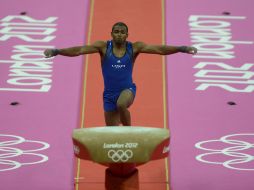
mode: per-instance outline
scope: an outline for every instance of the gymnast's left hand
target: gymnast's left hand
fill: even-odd
[[[193,55],[197,54],[197,50],[198,52],[197,48],[196,48],[192,46],[188,46],[186,52],[186,53],[193,54]]]

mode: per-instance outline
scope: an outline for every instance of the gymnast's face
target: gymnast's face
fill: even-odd
[[[111,33],[112,38],[115,43],[117,44],[121,44],[125,43],[126,40],[128,36],[128,32],[126,27],[124,26],[122,26],[116,25],[113,29]]]

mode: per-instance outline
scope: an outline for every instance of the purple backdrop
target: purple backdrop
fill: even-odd
[[[217,189],[226,190],[236,190],[240,189],[249,190],[254,189],[254,146],[253,112],[254,102],[254,83],[253,79],[254,71],[253,37],[254,29],[253,24],[254,20],[252,8],[253,4],[252,0],[240,1],[215,0],[215,1],[192,0],[188,1],[182,0],[167,0],[166,5],[166,32],[167,44],[182,45],[193,45],[199,49],[199,53],[195,56],[184,54],[178,54],[167,57],[169,124],[172,136],[171,145],[171,184],[173,190],[185,190],[189,189],[202,190],[213,190]]]
[[[72,130],[78,125],[79,115],[79,99],[82,82],[81,78],[83,57],[72,58],[60,57],[52,59],[43,59],[43,50],[46,48],[59,47],[66,47],[84,44],[87,25],[88,8],[88,0],[66,1],[37,1],[27,0],[23,1],[13,0],[0,3],[0,52],[0,119],[1,123],[0,140],[0,180],[2,189],[14,190],[18,189],[35,190],[58,190],[69,190],[74,188],[73,168],[74,164],[71,137]]]

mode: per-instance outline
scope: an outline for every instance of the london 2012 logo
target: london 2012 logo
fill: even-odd
[[[133,157],[133,154],[132,150],[129,149],[125,150],[112,150],[114,149],[108,151],[108,157],[112,159],[112,161],[117,162],[126,162],[131,158]]]
[[[196,159],[201,162],[209,164],[214,164],[221,165],[229,169],[237,170],[250,171],[254,171],[254,133],[244,133],[240,134],[234,134],[223,136],[219,139],[209,140],[199,142],[195,144],[196,148],[206,151],[206,153],[200,154],[196,156]]]
[[[0,172],[8,171],[10,170],[14,170],[26,165],[30,165],[39,164],[47,161],[48,159],[47,155],[39,154],[38,152],[49,148],[49,144],[45,142],[32,140],[27,140],[24,138],[19,136],[6,134],[0,134]]]

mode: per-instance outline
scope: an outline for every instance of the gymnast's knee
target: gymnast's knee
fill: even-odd
[[[117,103],[117,110],[120,112],[126,111],[128,107],[127,104],[121,103]]]

